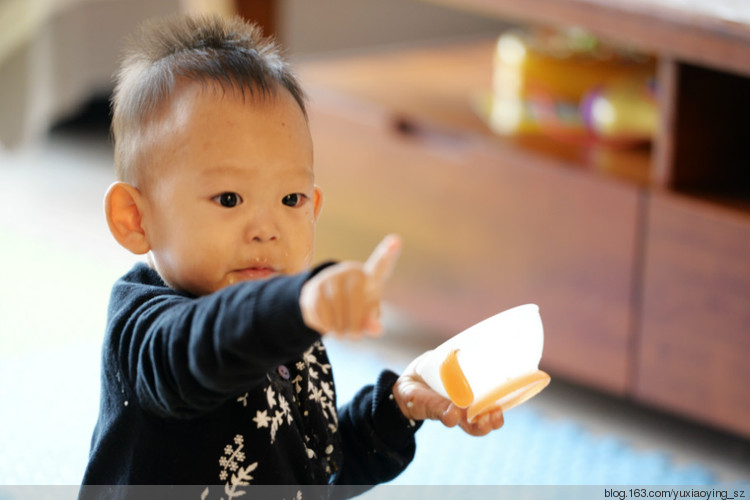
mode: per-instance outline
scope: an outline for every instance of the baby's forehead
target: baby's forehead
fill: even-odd
[[[234,101],[252,105],[261,105],[272,103],[281,96],[292,98],[291,94],[280,84],[276,84],[272,87],[264,88],[254,84],[239,82],[229,78],[223,79],[204,77],[190,78],[182,77],[177,79],[171,91],[163,103],[168,107],[170,103],[186,99],[193,100],[199,99],[221,101]]]
[[[247,143],[249,148],[256,147],[274,157],[278,156],[290,160],[285,163],[267,165],[262,174],[271,174],[301,181],[313,178],[312,149],[306,118],[291,94],[287,96],[282,88],[274,96],[240,94],[215,84],[189,81],[181,84],[172,95],[153,115],[140,134],[141,150],[146,157],[144,177],[153,179],[166,173],[165,168],[177,168],[172,156],[182,148],[197,152],[205,162],[201,164],[190,162],[180,165],[181,175],[200,175],[207,181],[219,178],[240,179],[249,175],[256,151],[250,149],[238,149],[245,156],[237,154],[238,144]],[[270,130],[269,117],[285,122],[286,133],[296,139],[283,143],[285,147],[274,149],[255,136],[262,136],[266,130]],[[200,145],[211,152],[198,151]],[[244,132],[238,136],[237,127]]]
[[[242,109],[244,116],[254,115],[258,111],[262,109],[266,110],[270,107],[280,107],[290,103],[293,114],[298,112],[307,129],[307,118],[305,110],[298,103],[292,94],[279,84],[275,88],[266,90],[245,86],[231,85],[226,82],[213,80],[205,81],[186,80],[177,83],[168,97],[157,108],[148,121],[151,126],[165,126],[173,128],[183,125],[195,117],[191,113],[198,109],[206,116],[213,117],[221,116],[227,110],[222,108],[226,103],[234,109]]]
[[[264,174],[275,177],[281,177],[289,180],[303,182],[314,182],[314,176],[312,165],[306,164],[274,165],[264,165],[259,168],[250,168],[249,164],[225,163],[219,162],[214,164],[205,164],[200,166],[195,173],[198,178],[206,182],[210,182],[214,180],[235,180],[239,181]]]

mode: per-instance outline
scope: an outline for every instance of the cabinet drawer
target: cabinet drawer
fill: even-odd
[[[328,100],[314,95],[310,113],[314,143],[317,179],[324,192],[325,201],[317,233],[317,258],[365,258],[383,235],[395,231],[404,237],[405,249],[387,293],[389,301],[448,336],[492,314],[523,303],[533,302],[539,305],[546,330],[544,367],[555,373],[620,393],[626,389],[630,356],[630,330],[636,226],[639,198],[637,188],[609,182],[587,172],[526,162],[519,155],[476,137],[460,137],[441,131],[396,127],[392,116],[383,108]]]
[[[636,395],[640,400],[750,436],[750,310],[750,217],[740,212],[726,211],[692,200],[666,194],[654,194],[649,201],[642,322]]]

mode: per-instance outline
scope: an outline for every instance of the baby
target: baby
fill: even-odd
[[[481,436],[503,425],[499,409],[469,424],[465,412],[425,386],[411,365],[400,377],[387,370],[338,409],[331,370],[321,337],[332,334],[355,337],[380,332],[379,311],[382,292],[399,253],[400,241],[394,236],[386,237],[366,263],[331,263],[311,268],[315,226],[324,198],[314,179],[312,146],[302,90],[272,42],[262,38],[258,28],[239,19],[209,18],[177,18],[148,23],[136,34],[124,59],[113,99],[113,131],[117,179],[105,197],[106,218],[113,237],[127,250],[147,257],[147,263],[139,263],[113,286],[104,343],[100,410],[84,480],[85,485],[155,484],[200,485],[200,497],[238,496],[249,484],[349,484],[372,485],[392,479],[408,465],[415,453],[414,435],[423,419],[435,419]]]

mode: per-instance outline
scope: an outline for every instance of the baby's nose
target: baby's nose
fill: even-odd
[[[253,237],[253,241],[259,242],[268,241],[273,241],[277,239],[277,236],[274,234],[268,234],[265,233],[261,234],[257,234],[257,235]]]
[[[259,242],[274,241],[278,239],[277,231],[270,227],[261,227],[252,232],[252,241]]]
[[[246,231],[246,237],[247,241],[260,242],[274,241],[278,239],[279,233],[277,225],[271,214],[266,212],[264,213],[256,213],[247,224]]]

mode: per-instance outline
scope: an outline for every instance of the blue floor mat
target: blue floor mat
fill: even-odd
[[[481,438],[470,437],[457,429],[446,429],[438,423],[427,422],[417,436],[417,455],[410,467],[392,484],[503,485],[657,485],[712,484],[716,481],[710,472],[699,466],[677,466],[666,454],[636,450],[614,437],[602,437],[593,435],[572,422],[550,420],[529,409],[521,407],[508,412],[503,429]],[[454,460],[447,457],[459,457]]]

